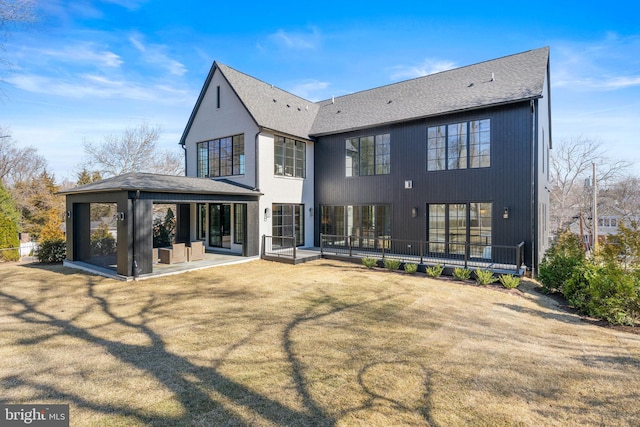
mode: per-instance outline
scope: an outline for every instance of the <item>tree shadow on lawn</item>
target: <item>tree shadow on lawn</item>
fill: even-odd
[[[171,352],[160,334],[148,325],[158,303],[155,296],[150,297],[141,308],[124,316],[117,314],[112,303],[105,297],[98,294],[96,283],[90,280],[86,287],[88,296],[93,302],[70,318],[63,318],[38,308],[38,303],[0,290],[0,297],[14,307],[8,315],[25,324],[37,326],[44,333],[38,337],[18,339],[16,345],[46,346],[48,341],[57,337],[71,337],[101,348],[118,361],[148,374],[166,389],[181,408],[179,415],[154,412],[153,407],[146,410],[133,402],[129,405],[121,403],[92,400],[71,389],[13,375],[0,379],[3,389],[26,387],[34,391],[35,399],[57,400],[107,416],[128,420],[127,423],[140,423],[152,425],[180,425],[191,424],[197,420],[214,420],[230,425],[246,425],[250,423],[210,394],[218,393],[228,402],[247,409],[260,418],[277,425],[332,426],[338,421],[314,398],[305,374],[304,355],[297,354],[292,334],[305,323],[348,310],[391,299],[395,295],[386,295],[349,304],[326,295],[317,299],[304,311],[284,325],[282,343],[296,392],[302,403],[302,409],[294,409],[249,388],[219,371],[221,364],[235,349],[244,345],[251,337],[261,333],[261,327],[227,348],[219,358],[209,360],[209,366],[199,366],[185,357]],[[104,338],[93,326],[78,326],[79,318],[97,309],[101,316],[106,316],[107,324],[113,324],[142,335],[137,344],[126,343],[116,338]],[[428,408],[412,409],[433,425]],[[361,389],[373,399],[379,399],[360,378]],[[406,411],[411,409],[396,405],[397,410]],[[171,303],[175,303],[179,296],[172,294]],[[129,321],[133,317],[143,319],[139,322]],[[363,406],[347,412],[367,409]],[[55,329],[51,334],[44,331],[50,328]],[[337,413],[340,418],[348,413]],[[2,403],[11,403],[1,398]],[[372,368],[364,367],[362,372]]]
[[[87,292],[112,322],[144,334],[151,344],[127,344],[116,340],[100,337],[87,328],[74,325],[74,319],[68,320],[59,318],[40,309],[25,299],[0,291],[0,297],[20,308],[10,315],[25,323],[39,326],[56,328],[58,333],[45,335],[39,340],[30,340],[35,346],[57,336],[73,337],[101,347],[119,361],[150,374],[170,392],[184,410],[184,415],[174,416],[155,414],[129,406],[90,401],[71,391],[59,389],[47,384],[24,380],[14,376],[5,377],[2,382],[7,389],[14,387],[27,386],[39,391],[43,399],[57,399],[110,416],[118,415],[135,421],[153,425],[184,425],[215,411],[217,419],[233,425],[246,425],[247,422],[210,397],[209,391],[216,392],[238,405],[246,406],[261,417],[275,424],[298,425],[334,425],[334,420],[317,406],[305,398],[306,411],[295,410],[252,390],[220,373],[214,368],[195,365],[186,358],[175,354],[168,350],[161,336],[143,322],[139,324],[133,323],[114,313],[107,299],[95,293],[95,284],[90,281]],[[305,383],[300,374],[300,382]]]
[[[286,326],[283,336],[283,345],[289,362],[292,367],[292,374],[298,394],[302,397],[305,407],[309,409],[312,415],[323,418],[323,411],[319,404],[315,402],[304,375],[305,370],[302,358],[295,350],[295,344],[293,334],[295,330],[302,327],[306,323],[313,323],[348,310],[352,310],[378,303],[390,301],[402,294],[382,295],[376,298],[349,304],[344,303],[328,294],[323,292],[320,296],[312,299],[311,303],[304,313],[298,315]],[[418,382],[424,390],[420,395],[420,404],[408,405],[397,399],[376,391],[375,387],[366,381],[367,373],[380,366],[388,366],[392,368],[400,366],[411,366],[415,371],[415,362],[401,361],[395,360],[391,362],[369,362],[359,369],[357,382],[360,389],[365,398],[363,404],[344,410],[337,410],[337,420],[362,411],[373,410],[374,402],[384,402],[392,407],[394,411],[417,414],[431,426],[437,426],[436,422],[432,419],[430,406],[424,403],[429,401],[429,392],[431,388],[426,367],[418,366],[420,372]]]

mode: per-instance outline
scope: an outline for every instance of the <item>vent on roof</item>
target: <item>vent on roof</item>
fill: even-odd
[[[273,102],[275,103],[278,101],[275,99],[273,99]]]
[[[469,87],[469,88],[474,86],[474,83],[470,83],[467,87]]]
[[[335,103],[335,99],[333,95],[332,94],[331,103],[334,104]]]
[[[286,104],[287,108],[290,108],[290,105],[288,104]]]
[[[390,100],[386,103],[389,104],[390,104],[394,101]]]
[[[495,81],[495,76],[493,72],[492,72],[491,76],[491,80],[490,80],[491,82]]]
[[[341,112],[341,110],[337,110],[337,113],[336,114],[342,113]]]

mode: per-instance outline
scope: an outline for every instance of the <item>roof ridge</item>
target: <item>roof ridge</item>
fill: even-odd
[[[390,83],[383,85],[361,90],[343,95],[336,96],[315,102],[320,105],[326,102],[333,101],[342,98],[373,91],[380,89],[415,81],[458,70],[462,70],[466,68],[473,67],[491,62],[499,61],[511,57],[522,55],[536,51],[549,50],[549,46],[545,46],[537,49],[531,49],[517,53],[506,55],[500,57],[465,65],[446,70],[440,71],[425,75]]]

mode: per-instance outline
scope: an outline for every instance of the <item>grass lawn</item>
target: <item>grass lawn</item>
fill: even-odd
[[[0,266],[0,403],[70,403],[71,426],[213,425],[310,426],[322,425],[543,426],[640,426],[640,335],[597,326],[561,309],[553,300],[532,290],[534,283],[523,283],[524,292],[507,293],[460,283],[365,268],[356,264],[322,260],[296,266],[260,261],[126,284],[57,266],[25,265]]]

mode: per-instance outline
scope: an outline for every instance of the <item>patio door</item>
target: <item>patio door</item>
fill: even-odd
[[[213,247],[230,248],[231,246],[231,204],[209,204],[209,245]]]

